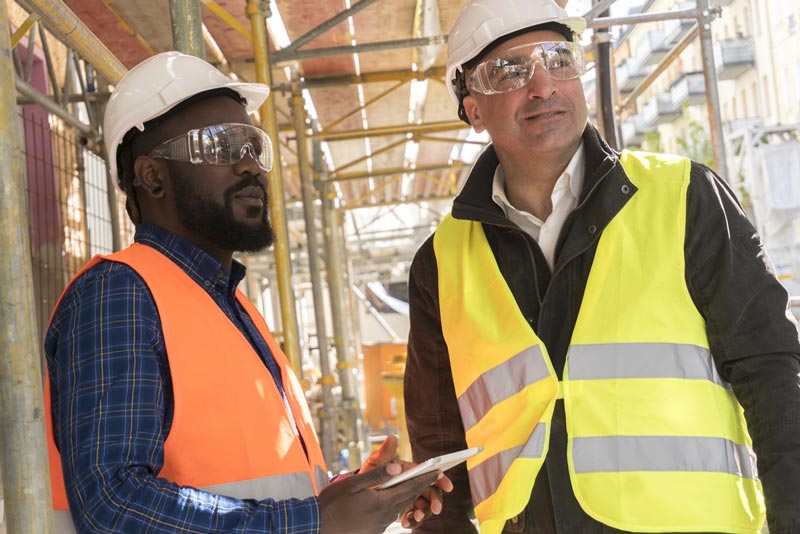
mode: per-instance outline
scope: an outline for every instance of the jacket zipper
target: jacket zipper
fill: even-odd
[[[523,235],[523,238],[527,248],[532,265],[533,271],[535,293],[541,310],[543,303],[543,299],[538,278],[538,273],[536,263],[535,255],[532,247],[530,241],[533,240],[530,236],[523,231],[519,230]]]
[[[615,162],[595,183],[582,200],[578,204],[575,208],[572,213],[584,206],[604,180],[606,176],[612,172],[616,166]],[[561,244],[562,235],[569,219],[573,215],[571,213],[560,229],[556,243],[557,247]],[[554,271],[552,275],[553,277],[561,270],[561,266],[558,261],[558,258],[554,258]]]

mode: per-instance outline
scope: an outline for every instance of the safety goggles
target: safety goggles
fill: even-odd
[[[251,125],[235,123],[223,123],[192,130],[163,142],[152,150],[149,155],[153,157],[188,162],[197,165],[232,165],[238,163],[247,155],[254,159],[263,170],[270,171],[272,167],[272,144],[267,134],[261,129]]]
[[[509,92],[522,88],[532,79],[536,67],[543,68],[549,77],[554,80],[567,80],[577,78],[586,72],[586,61],[583,48],[580,44],[566,41],[551,41],[525,44],[511,48],[478,64],[468,79],[468,89],[487,95]]]

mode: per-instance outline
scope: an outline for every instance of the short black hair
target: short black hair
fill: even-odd
[[[134,150],[134,142],[142,136],[150,133],[161,124],[185,108],[200,101],[217,96],[227,96],[244,106],[247,102],[245,98],[235,91],[228,88],[217,88],[196,94],[178,104],[163,114],[144,123],[144,130],[140,131],[136,128],[131,128],[124,136],[117,148],[117,171],[120,183],[126,195],[126,211],[135,225],[140,222],[141,217],[135,192],[136,184],[135,179],[134,162],[141,154]]]

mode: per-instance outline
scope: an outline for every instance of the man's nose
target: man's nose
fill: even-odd
[[[552,79],[547,72],[546,68],[541,63],[535,62],[533,69],[533,73],[526,87],[527,94],[529,99],[539,98],[545,100],[549,98],[557,91]]]
[[[235,172],[240,175],[246,172],[258,177],[260,174],[265,173],[265,171],[258,162],[258,158],[253,147],[249,143],[241,148],[240,155],[242,156],[241,160],[234,165]]]

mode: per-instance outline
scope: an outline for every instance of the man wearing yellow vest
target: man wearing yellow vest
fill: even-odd
[[[413,453],[419,459],[481,444],[484,451],[450,474],[456,489],[445,497],[443,513],[415,529],[418,533],[474,533],[473,513],[481,533],[571,534],[644,533],[759,533],[767,517],[771,534],[800,534],[800,346],[795,322],[788,312],[787,294],[777,280],[757,236],[728,185],[705,166],[680,157],[611,149],[589,123],[580,76],[587,69],[579,38],[586,25],[581,17],[570,17],[554,0],[469,0],[456,19],[448,40],[447,83],[462,119],[490,135],[492,143],[477,159],[449,214],[416,254],[410,273],[410,332],[404,401]]]
[[[52,489],[57,533],[194,533],[205,532],[339,534],[382,532],[401,512],[406,526],[441,508],[441,491],[452,489],[448,479],[425,474],[384,491],[372,488],[409,466],[393,460],[397,440],[390,437],[356,474],[330,482],[302,389],[259,313],[237,288],[246,268],[231,257],[235,251],[258,251],[273,243],[267,215],[267,177],[272,165],[272,144],[264,132],[251,124],[247,114],[259,108],[270,92],[266,85],[234,82],[201,59],[168,51],[138,64],[118,83],[105,111],[104,134],[113,180],[126,194],[126,208],[136,227],[135,243],[123,251],[93,258],[71,281],[54,310],[45,340],[48,369],[46,396]]]

